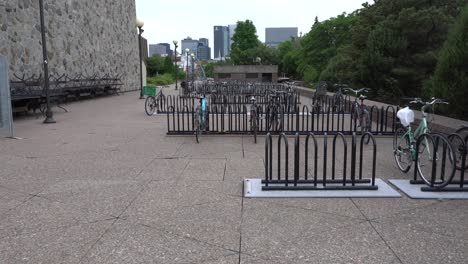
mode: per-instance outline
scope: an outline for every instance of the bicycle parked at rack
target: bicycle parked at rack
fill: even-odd
[[[249,119],[250,125],[250,129],[252,132],[254,136],[254,141],[256,145],[257,141],[257,135],[258,131],[259,121],[258,109],[256,100],[255,96],[252,96],[250,99],[251,104],[250,109],[250,121]]]
[[[206,96],[202,96],[198,98],[200,103],[200,104],[196,109],[194,115],[194,126],[195,132],[196,142],[199,143],[201,139],[201,133],[206,130],[206,126],[208,122],[207,105]]]
[[[466,159],[465,162],[465,166],[463,167],[462,159],[468,157],[468,126],[464,125],[457,129],[455,133],[458,136],[449,136],[449,139],[455,152],[455,160],[456,168],[459,170],[467,170],[468,168],[468,162]]]
[[[432,186],[443,187],[449,183],[454,175],[454,172],[449,175],[444,175],[439,179],[431,179],[432,172],[425,169],[432,170],[432,163],[438,159],[438,148],[440,147],[437,142],[430,142],[426,137],[422,138],[418,150],[416,145],[418,138],[422,135],[431,133],[427,125],[427,112],[433,108],[435,104],[449,104],[442,99],[432,98],[430,102],[425,102],[420,98],[410,98],[410,104],[422,104],[421,110],[422,114],[422,118],[417,129],[413,132],[411,127],[411,123],[414,119],[414,113],[408,108],[400,109],[398,116],[401,122],[404,127],[398,128],[394,134],[393,145],[394,158],[399,169],[405,173],[409,171],[413,163],[416,163],[418,174],[425,183]],[[453,168],[454,163],[452,162],[453,158],[449,153],[450,163],[443,162],[443,166],[445,166],[447,171]],[[451,146],[448,146],[451,150]]]
[[[368,88],[362,88],[358,90],[355,90],[350,88],[346,88],[343,90],[348,91],[350,91],[354,93],[355,99],[352,105],[351,117],[355,124],[359,127],[360,127],[362,134],[367,133],[365,132],[370,132],[371,128],[371,118],[370,113],[367,107],[364,103],[364,100],[368,97],[366,96],[361,93],[366,93],[368,92]],[[359,99],[360,103],[358,101]]]
[[[273,131],[277,132],[282,130],[280,122],[280,108],[281,110],[280,98],[279,94],[277,92],[273,92],[273,93],[268,96],[270,96],[269,103],[267,109],[268,118],[267,131],[269,132]]]
[[[148,95],[145,101],[145,111],[148,116],[152,116],[152,115],[156,114],[159,108],[159,104],[164,96],[163,92],[163,88],[165,88],[168,86],[160,86],[156,87],[145,87],[145,94],[147,94]],[[155,90],[152,89],[158,89],[156,88],[160,88],[158,93],[155,96]]]
[[[322,81],[316,84],[317,87],[312,99],[312,111],[316,113],[320,113],[325,111],[325,105],[327,93],[327,91],[328,84]]]
[[[344,112],[345,105],[345,101],[343,91],[343,89],[347,89],[349,87],[345,84],[335,84],[334,86],[338,89],[334,95],[332,101],[332,111],[335,112]]]

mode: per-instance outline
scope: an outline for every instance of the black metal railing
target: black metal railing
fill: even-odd
[[[257,133],[262,134],[273,133],[298,134],[307,134],[311,132],[318,134],[335,134],[340,133],[348,135],[360,130],[359,121],[354,119],[351,114],[344,113],[322,112],[310,112],[308,107],[304,106],[299,110],[298,106],[294,111],[290,111],[284,106],[279,108],[276,114],[276,118],[278,125],[275,130],[271,128],[270,122],[274,122],[270,109],[266,106],[265,111],[262,107],[257,109],[258,118]],[[228,106],[219,106],[215,105],[207,108],[209,119],[208,126],[210,134],[249,134],[253,132],[250,125],[251,119],[250,113],[246,105]],[[190,104],[182,107],[178,107],[178,112],[174,106],[169,106],[168,111],[166,114],[167,118],[168,129],[167,134],[193,134],[195,99]],[[385,108],[370,107],[371,125],[369,132],[375,135],[393,135],[396,128],[396,114],[397,108],[389,106]],[[168,101],[162,101],[164,105]]]

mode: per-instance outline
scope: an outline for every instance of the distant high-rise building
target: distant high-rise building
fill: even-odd
[[[292,37],[297,37],[298,35],[298,28],[296,27],[283,27],[281,28],[266,28],[265,31],[265,45],[272,47],[276,47],[280,45],[281,43],[286,41],[290,39]]]
[[[150,44],[149,47],[149,55],[150,57],[157,54],[160,55],[166,54],[166,47],[158,44]]]
[[[205,46],[209,47],[209,40],[206,38],[200,38],[199,41],[199,43],[201,43]]]
[[[226,26],[214,26],[214,58],[217,59],[224,59],[229,53],[229,28]]]
[[[188,47],[189,51],[191,55],[193,53],[196,57],[197,55],[199,41],[197,40],[192,39],[191,37],[187,37],[187,38],[182,40],[181,43],[181,54],[184,56],[186,56],[185,52]]]
[[[159,43],[157,44],[150,44],[149,47],[149,56],[154,56],[152,55],[158,54],[162,56],[172,56],[173,52],[170,48],[170,45],[167,43]]]
[[[229,49],[231,49],[232,43],[233,43],[232,38],[235,32],[235,30],[237,26],[237,24],[232,24],[234,25],[228,25],[229,31]]]
[[[197,50],[198,56],[196,57],[200,60],[210,60],[211,58],[211,48],[200,43],[200,45],[198,47],[198,52]]]

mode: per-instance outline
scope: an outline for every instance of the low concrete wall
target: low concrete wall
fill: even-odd
[[[468,126],[468,122],[466,121],[456,119],[439,115],[429,115],[428,125],[431,131],[437,131],[443,133],[449,134],[454,132],[463,125]],[[300,95],[305,97],[312,98],[316,90],[312,89],[303,87],[295,86],[294,88],[299,91]],[[392,105],[370,100],[366,100],[366,104],[370,106],[376,105],[379,108],[383,107],[385,108]],[[412,124],[417,124],[421,121],[422,115],[421,111],[414,109],[413,110],[415,113],[415,122]],[[330,92],[327,95],[332,96],[335,94]],[[356,97],[351,96],[352,100]],[[389,118],[393,118],[393,116],[389,116]]]

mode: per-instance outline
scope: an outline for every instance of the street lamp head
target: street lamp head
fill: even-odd
[[[185,49],[187,55],[187,57],[190,51],[190,49],[188,48]]]
[[[193,58],[195,57],[194,53],[191,53],[190,57],[191,55],[191,58]]]
[[[178,43],[178,41],[177,40],[173,40],[173,43],[176,47]]]
[[[142,20],[136,19],[136,25],[138,28],[142,28],[144,26],[144,22]]]

